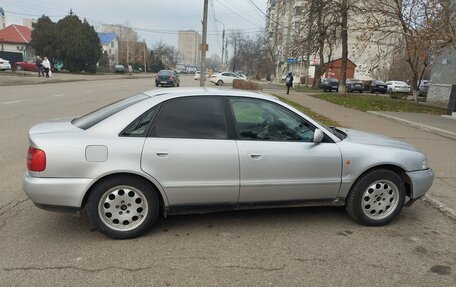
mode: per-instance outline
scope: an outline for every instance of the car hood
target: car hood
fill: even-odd
[[[397,148],[405,149],[410,150],[417,151],[417,149],[412,145],[408,143],[389,137],[383,135],[365,132],[349,129],[339,129],[347,134],[347,136],[344,140],[345,141],[361,144],[381,146]]]
[[[36,134],[51,133],[60,133],[69,132],[82,131],[81,129],[73,125],[71,122],[74,118],[59,118],[61,119],[56,119],[52,120],[42,123],[36,125],[31,128],[29,132],[30,135]]]

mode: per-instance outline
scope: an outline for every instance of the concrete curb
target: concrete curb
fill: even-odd
[[[455,133],[441,129],[427,125],[419,123],[414,122],[397,117],[389,115],[384,114],[380,112],[372,111],[367,111],[368,113],[376,115],[385,118],[393,120],[397,122],[403,123],[408,125],[422,130],[428,132],[442,136],[451,139],[456,140],[456,133]]]
[[[79,78],[57,79],[50,79],[43,81],[36,81],[31,79],[33,78],[29,77],[28,77],[23,78],[28,80],[22,80],[14,79],[11,81],[6,81],[0,82],[0,86],[6,87],[6,86],[29,85],[53,84],[60,83],[80,82],[83,81],[97,81],[104,80],[119,79],[117,80],[125,79],[129,79],[148,78],[148,76],[122,76],[109,78],[105,77],[101,78],[97,78],[96,74],[93,78]],[[150,79],[153,79],[152,75]]]
[[[437,209],[452,220],[455,221],[456,221],[456,212],[452,209],[448,207],[444,204],[432,196],[428,194],[427,194],[423,197],[423,201],[428,202],[429,204]]]

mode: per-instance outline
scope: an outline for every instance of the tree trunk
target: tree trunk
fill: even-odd
[[[347,0],[342,0],[341,5],[341,30],[342,52],[341,75],[341,79],[339,83],[339,94],[345,96],[346,96],[346,86],[345,84],[347,76],[346,74],[348,58],[348,5]]]

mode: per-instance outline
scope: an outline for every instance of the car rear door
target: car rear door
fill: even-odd
[[[169,204],[175,206],[215,204],[232,205],[237,203],[239,195],[239,161],[236,143],[233,139],[228,139],[227,127],[221,97],[185,97],[169,100],[163,103],[152,129],[150,137],[146,138],[142,156],[141,168],[147,173],[156,179],[163,187],[168,198]]]
[[[239,150],[240,166],[240,180],[241,186],[239,204],[261,203],[284,203],[319,200],[336,199],[341,182],[342,157],[338,146],[328,138],[317,144],[313,143],[315,127],[302,118],[280,105],[267,101],[256,99],[231,98],[230,102],[233,113],[238,135],[237,145]]]

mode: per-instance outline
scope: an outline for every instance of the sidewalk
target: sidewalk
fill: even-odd
[[[433,169],[436,176],[433,184],[425,199],[454,219],[456,219],[456,137],[452,138],[455,134],[456,120],[435,116],[417,114],[384,112],[378,113],[365,112],[341,106],[294,91],[287,95],[285,89],[264,89],[265,93],[274,94],[291,100],[309,108],[338,122],[344,127],[382,134],[403,140],[412,144],[427,154],[430,165]]]
[[[146,74],[142,73],[134,74],[130,75],[126,74],[113,74],[91,75],[81,74],[59,73],[53,73],[51,77],[47,78],[43,77],[38,77],[36,73],[28,72],[24,72],[20,74],[16,74],[5,72],[0,73],[0,86],[27,85],[39,84],[56,83],[66,82],[83,81],[103,80],[114,79],[131,79],[148,77],[153,78],[153,74],[149,73]]]

